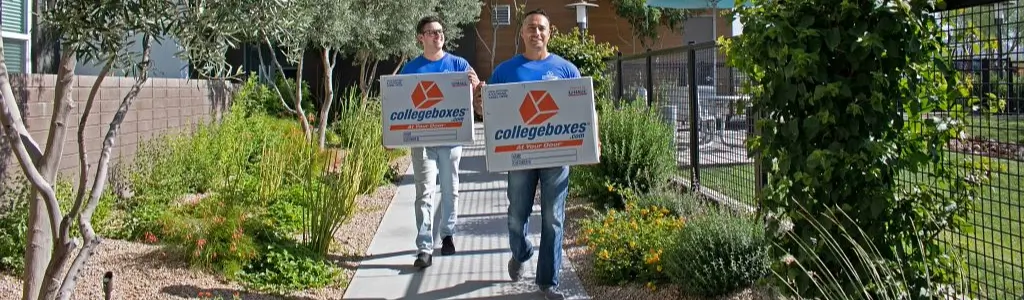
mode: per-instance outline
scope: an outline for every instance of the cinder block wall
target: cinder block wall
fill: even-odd
[[[212,81],[160,78],[151,78],[144,84],[121,126],[112,153],[112,162],[122,159],[131,159],[138,150],[140,143],[159,135],[189,129],[192,123],[212,121],[219,107],[224,107],[231,86]],[[56,75],[48,74],[13,75],[11,79],[13,89],[28,129],[41,148],[45,147],[54,104]],[[85,138],[88,158],[93,167],[98,159],[104,137],[115,114],[124,96],[128,94],[136,79],[129,77],[107,77],[102,83],[86,124]],[[81,116],[92,85],[96,80],[96,76],[75,76],[72,95],[76,105],[71,111],[60,169],[62,174],[72,179],[76,178],[79,171],[77,133]],[[22,171],[5,138],[0,140],[0,182],[11,176],[21,175]]]

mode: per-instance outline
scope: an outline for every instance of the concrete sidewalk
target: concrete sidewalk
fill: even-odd
[[[508,243],[506,211],[507,205],[505,173],[488,173],[485,167],[482,125],[477,123],[477,144],[463,147],[463,156],[460,168],[460,185],[459,222],[456,229],[455,243],[458,253],[452,256],[440,256],[440,238],[435,238],[437,250],[431,267],[421,270],[412,266],[416,252],[414,242],[416,231],[414,212],[414,187],[412,183],[412,169],[407,170],[396,195],[385,215],[368,250],[367,256],[360,265],[343,298],[352,300],[385,299],[544,299],[538,294],[534,280],[537,255],[524,265],[526,273],[520,282],[511,282],[506,271],[507,262],[511,256]],[[559,288],[570,299],[589,299],[572,269],[567,257],[563,255],[563,262]],[[540,207],[536,203],[530,221],[530,237],[535,247],[539,247]],[[441,226],[435,221],[435,230]]]

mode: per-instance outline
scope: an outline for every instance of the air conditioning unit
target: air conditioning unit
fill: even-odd
[[[492,21],[492,25],[499,26],[506,26],[511,25],[511,6],[507,4],[503,4],[499,5],[494,5],[492,8],[492,13],[491,17]]]

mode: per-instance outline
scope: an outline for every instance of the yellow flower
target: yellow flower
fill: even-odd
[[[642,216],[646,216],[648,214],[648,210],[647,209],[643,209],[642,211],[641,209],[641,214]]]
[[[636,230],[638,229],[638,225],[635,221],[631,221],[630,226],[631,224],[632,229]]]
[[[599,254],[599,257],[606,260],[610,258],[610,255],[607,249],[603,249]]]
[[[630,243],[629,244],[631,249],[635,249],[636,247],[637,246],[635,241],[630,241]]]
[[[658,265],[656,268],[657,272],[662,272],[663,268],[661,265]]]
[[[648,282],[646,285],[649,289],[653,291],[656,290],[656,287],[653,282]]]
[[[669,209],[663,208],[662,207],[661,212],[664,216],[665,215],[669,213],[671,211],[667,210]]]

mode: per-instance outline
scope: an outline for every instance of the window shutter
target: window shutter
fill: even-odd
[[[0,4],[2,4],[2,8],[0,8],[0,17],[2,17],[2,30],[8,32],[27,34],[25,26],[25,0],[1,0]]]
[[[25,42],[23,41],[8,39],[3,39],[4,60],[10,74],[19,73],[24,73],[24,68]]]

